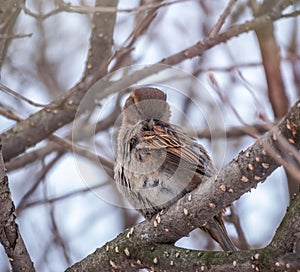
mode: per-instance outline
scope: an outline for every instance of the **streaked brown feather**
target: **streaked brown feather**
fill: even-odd
[[[196,140],[186,136],[179,127],[169,124],[159,120],[143,121],[142,134],[141,140],[146,148],[153,151],[156,150],[162,150],[167,152],[168,163],[173,163],[174,167],[180,164],[190,170],[202,175],[206,174],[206,176],[210,177],[213,175],[213,171],[207,163],[210,159],[208,155],[202,146],[197,143]],[[207,157],[205,160],[201,160],[201,156]]]

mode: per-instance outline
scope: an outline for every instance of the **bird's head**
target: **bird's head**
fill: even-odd
[[[146,120],[155,119],[162,120],[168,123],[170,116],[170,109],[168,103],[166,102],[167,96],[164,92],[156,88],[148,87],[141,87],[143,88],[134,89],[130,94],[126,101],[123,109],[124,117],[127,122],[134,124],[142,120]]]

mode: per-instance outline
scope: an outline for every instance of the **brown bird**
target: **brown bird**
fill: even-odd
[[[195,189],[199,184],[216,175],[216,169],[204,148],[193,138],[184,133],[180,127],[169,123],[170,115],[170,109],[166,99],[166,94],[157,88],[143,87],[132,91],[125,103],[121,128],[119,132],[118,141],[117,157],[115,167],[115,180],[120,191],[139,212],[148,220],[162,210],[167,208],[187,193]],[[222,212],[199,228],[209,233],[211,237],[219,243],[223,250],[230,251],[236,250],[226,231],[222,218]]]

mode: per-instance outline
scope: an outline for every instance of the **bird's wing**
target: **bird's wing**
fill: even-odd
[[[166,167],[182,167],[197,172],[198,174],[205,175],[209,177],[213,175],[213,170],[210,165],[211,160],[210,159],[204,148],[188,135],[184,134],[180,128],[169,124],[162,121],[152,121],[152,124],[147,123],[146,122],[142,129],[142,134],[141,141],[143,142],[143,146],[149,150],[155,152],[155,150],[163,150],[166,154]]]

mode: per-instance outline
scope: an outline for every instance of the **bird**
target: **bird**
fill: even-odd
[[[114,178],[120,192],[131,204],[134,208],[148,220],[163,210],[167,209],[186,194],[194,190],[202,183],[216,175],[217,171],[210,157],[204,147],[198,143],[196,139],[183,132],[182,128],[170,123],[171,112],[166,93],[155,87],[143,86],[132,90],[124,105],[122,112],[122,121],[117,140],[117,151],[114,172]],[[206,232],[226,251],[236,251],[236,247],[229,237],[224,225],[222,211],[199,228]]]

